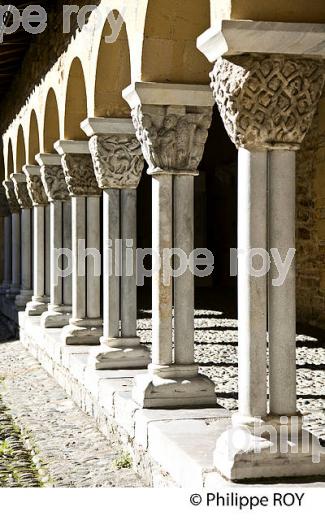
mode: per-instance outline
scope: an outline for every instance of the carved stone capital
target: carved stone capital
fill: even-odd
[[[6,191],[4,187],[0,185],[0,215],[1,217],[5,217],[10,215],[10,210],[9,205],[6,194]]]
[[[152,174],[167,171],[173,173],[195,173],[202,158],[204,148],[208,134],[208,130],[211,124],[212,106],[199,106],[137,105],[132,110],[132,116],[137,138],[141,145],[144,157],[149,166],[148,173]]]
[[[30,166],[26,165],[23,169],[24,169],[26,175],[27,185],[28,192],[34,207],[40,206],[44,206],[48,204],[48,200],[43,186],[41,174],[40,167],[34,166]]]
[[[16,196],[13,182],[10,180],[6,180],[8,181],[3,181],[3,186],[5,190],[6,195],[9,207],[11,213],[19,213],[20,209]]]
[[[63,169],[61,165],[47,165],[43,164],[41,167],[41,175],[42,181],[47,198],[49,202],[53,202],[57,200],[61,201],[65,201],[69,199],[69,194],[64,174]]]
[[[98,196],[102,193],[98,186],[95,174],[91,154],[65,153],[61,157],[62,164],[66,182],[70,196]]]
[[[144,167],[144,162],[141,147],[135,135],[113,135],[93,135],[89,141],[89,147],[92,157],[94,169],[98,185],[102,189],[136,189],[140,181],[142,172]]]
[[[235,146],[256,149],[269,149],[280,148],[298,150],[312,122],[324,84],[324,65],[320,60],[316,60],[282,55],[256,54],[244,55],[218,59],[211,74],[211,84],[218,107],[226,129]]]
[[[21,209],[28,209],[32,208],[32,201],[29,194],[27,187],[27,180],[25,174],[16,173],[18,174],[12,174],[11,177],[14,185],[14,189],[17,200],[19,205]]]

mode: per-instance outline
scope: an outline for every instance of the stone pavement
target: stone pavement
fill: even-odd
[[[107,440],[96,428],[95,420],[83,413],[39,364],[17,341],[0,344],[0,376],[4,382],[0,391],[4,405],[8,407],[14,420],[24,431],[30,446],[35,447],[40,452],[39,457],[46,462],[46,468],[41,467],[40,477],[44,480],[50,479],[49,484],[57,486],[139,486],[144,485],[132,469],[115,470],[114,461],[122,459],[119,445],[109,446]],[[215,382],[219,405],[231,410],[237,409],[237,323],[232,313],[204,309],[195,311],[195,356],[200,365],[200,370],[211,377]],[[324,332],[314,329],[298,328],[297,343],[297,376],[298,404],[300,411],[304,414],[305,425],[325,441],[325,339]],[[151,311],[144,311],[139,322],[139,333],[143,342],[150,346],[151,336]]]
[[[24,348],[18,341],[0,343],[0,396],[0,433],[5,422],[7,432],[4,436],[7,440],[1,452],[2,437],[0,437],[0,486],[19,486],[25,483],[27,487],[40,486],[43,480],[44,484],[57,487],[142,487],[143,483],[131,468],[117,469],[114,465],[127,463],[127,454],[121,453],[118,445],[110,446],[105,438],[96,427],[95,420],[82,412],[30,354]],[[11,454],[11,468],[22,468],[16,477],[7,477],[9,463],[4,467],[8,455],[3,454],[8,443],[7,452]],[[38,471],[32,461],[32,457],[37,461]]]

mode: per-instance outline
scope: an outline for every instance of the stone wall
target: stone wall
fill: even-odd
[[[318,112],[315,117],[312,127],[297,157],[297,302],[298,320],[325,328],[325,174],[325,90],[320,103]]]

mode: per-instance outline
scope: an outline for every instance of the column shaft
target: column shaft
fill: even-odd
[[[4,277],[3,288],[8,289],[10,285],[11,279],[11,271],[12,255],[11,240],[12,236],[11,235],[11,215],[5,217],[4,222]]]
[[[294,258],[284,280],[279,280],[279,272],[272,256],[272,260],[269,278],[269,343],[270,365],[270,415],[281,415],[288,416],[296,414],[296,315],[295,262]],[[285,261],[290,249],[295,252],[295,151],[277,150],[270,152],[269,171],[269,248],[281,257],[281,262]]]
[[[74,321],[87,318],[86,299],[86,271],[85,267],[83,264],[83,258],[80,257],[80,250],[86,246],[86,197],[72,197],[72,250],[73,266],[72,289],[72,317]]]
[[[186,365],[194,363],[194,276],[188,267],[186,272],[180,276],[176,276],[174,280],[174,306],[175,364]],[[175,176],[174,183],[174,235],[175,239],[174,244],[175,248],[185,253],[187,258],[193,252],[194,246],[194,177],[185,175],[183,176]]]
[[[38,206],[33,208],[34,218],[33,216],[34,225],[34,299],[43,299],[45,294],[45,206]]]
[[[63,212],[62,201],[56,200],[50,203],[51,219],[51,306],[58,306],[62,305],[63,294],[62,287],[62,278],[58,276],[58,269],[62,270],[62,255],[59,259],[57,255],[57,250],[61,249],[63,245],[62,236],[62,224]]]
[[[87,249],[90,249],[93,254],[87,254],[87,317],[91,319],[100,319],[101,313],[101,297],[101,275],[100,241],[100,209],[101,201],[100,197],[87,197]]]
[[[51,212],[50,205],[45,206],[45,294],[49,302],[50,301],[51,289]]]
[[[267,247],[267,151],[253,152],[239,148],[238,196],[238,314],[239,322],[238,338],[239,348],[239,415],[246,417],[263,417],[267,414],[266,333],[267,293],[266,276],[257,277],[251,275],[251,250],[257,248],[266,253]],[[253,261],[253,268],[258,268]]]
[[[72,252],[72,236],[71,207],[71,200],[63,201],[63,246],[68,252]],[[64,277],[63,282],[63,303],[65,306],[72,307],[72,274],[68,274],[70,275]],[[68,262],[69,262],[68,257],[64,256],[62,261],[62,265],[64,270],[69,267]]]
[[[137,195],[136,190],[131,190],[125,189],[121,191],[121,237],[123,245],[122,258],[123,263],[121,285],[121,323],[122,337],[135,338],[137,333],[137,305],[136,264],[136,247],[137,225]]]
[[[116,189],[108,189],[103,191],[103,236],[104,240],[103,269],[104,280],[103,284],[104,292],[104,339],[115,338],[119,338],[120,299],[120,282],[119,277],[116,272],[116,268],[120,267],[116,264],[118,253],[116,247],[120,238],[120,190]]]
[[[159,268],[154,269],[152,281],[152,359],[153,365],[169,365],[173,362],[172,349],[172,279],[165,281],[165,270],[163,264],[163,256],[164,250],[171,250],[173,243],[172,214],[172,175],[166,174],[152,177],[152,238],[153,262],[161,260]]]
[[[20,285],[21,275],[21,259],[20,236],[20,213],[13,213],[11,219],[12,217],[12,278],[11,291],[13,295],[18,294]]]
[[[32,259],[31,244],[31,209],[22,209],[21,214],[21,265],[22,273],[21,286],[22,290],[31,290],[31,283],[32,279],[31,268]]]

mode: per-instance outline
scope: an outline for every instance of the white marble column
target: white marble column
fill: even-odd
[[[96,263],[92,264],[94,257],[100,257],[100,221],[99,217],[101,192],[97,185],[87,141],[57,141],[55,147],[61,157],[61,161],[72,205],[72,259],[73,263],[72,278],[72,315],[67,326],[63,328],[62,337],[66,345],[98,345],[103,332],[100,304],[100,286],[101,274],[100,270],[94,271]]]
[[[10,300],[14,300],[19,293],[20,283],[20,209],[15,192],[13,180],[9,180],[3,181],[3,185],[6,191],[6,195],[11,213],[11,241],[10,239],[11,247],[11,277],[10,286],[5,296]]]
[[[127,88],[122,94],[132,109],[132,118],[144,157],[149,167],[148,174],[152,175],[152,247],[155,264],[160,264],[154,269],[152,281],[152,363],[148,368],[148,373],[137,377],[133,393],[134,400],[143,408],[158,408],[208,406],[216,406],[216,397],[212,381],[198,373],[198,366],[194,360],[194,285],[193,274],[188,270],[179,278],[170,277],[171,259],[167,265],[166,252],[170,255],[172,247],[182,249],[188,260],[188,255],[192,252],[194,240],[193,221],[193,176],[198,174],[197,169],[203,154],[205,144],[211,122],[213,99],[210,90],[204,86],[165,85],[145,83],[138,83]],[[175,296],[175,340],[173,349],[172,328],[173,289]]]
[[[44,328],[61,328],[67,325],[71,316],[71,306],[65,304],[64,299],[64,288],[65,278],[63,275],[63,265],[64,260],[62,255],[64,244],[64,235],[67,231],[64,232],[64,227],[70,226],[72,220],[64,221],[64,205],[69,198],[69,194],[65,181],[59,154],[37,154],[36,159],[40,166],[43,186],[49,202],[49,208],[47,218],[47,223],[49,236],[46,240],[46,258],[49,258],[49,264],[50,278],[46,285],[50,284],[49,292],[50,300],[47,311],[42,315],[41,324]],[[66,276],[71,279],[71,274]]]
[[[115,119],[93,118],[83,122],[81,126],[90,139],[89,144],[98,185],[103,191],[103,264],[104,268],[103,301],[104,332],[101,341],[101,348],[90,356],[88,363],[98,369],[147,368],[150,358],[148,347],[141,344],[140,339],[137,335],[137,319],[136,252],[137,230],[136,217],[137,189],[143,169],[143,159],[131,119]]]
[[[295,199],[296,195],[295,182],[295,151],[285,150],[274,150],[269,153],[269,247],[272,257],[269,279],[269,328],[270,414],[280,416],[293,416],[297,415],[296,394],[296,296],[295,289],[296,285],[295,274]],[[274,257],[283,264],[287,257],[288,263],[288,273],[280,277]]]
[[[233,419],[237,422],[248,423],[254,422],[255,418],[265,418],[267,414],[266,332],[267,326],[267,275],[268,265],[264,263],[267,250],[267,151],[250,151],[240,147],[238,158],[238,340],[239,414]],[[265,266],[264,274],[259,271]]]
[[[211,29],[199,38],[199,47],[210,60],[215,62],[211,78],[211,87],[227,132],[239,151],[238,282],[239,342],[239,412],[233,416],[234,429],[219,435],[214,456],[215,465],[221,474],[232,480],[319,474],[324,471],[313,464],[313,451],[319,441],[308,432],[302,430],[302,422],[296,410],[295,266],[288,254],[295,246],[295,151],[299,149],[312,122],[324,84],[324,68],[320,60],[304,56],[287,56],[288,49],[293,48],[299,55],[296,38],[299,33],[300,52],[309,54],[311,42],[315,50],[321,42],[321,36],[315,48],[314,32],[304,27],[296,32],[286,31],[284,23],[279,37],[279,26],[268,22],[267,32],[270,38],[264,39],[259,36],[265,33],[262,22],[254,28],[249,28],[251,54],[246,52],[240,56],[243,38],[236,39],[236,30],[245,35],[248,22],[240,22],[237,27],[223,26],[220,32]],[[269,411],[267,407],[267,381],[265,348],[266,322],[269,334]],[[261,249],[268,274],[268,291],[266,284],[265,268],[261,273],[262,255],[258,264],[248,259],[244,252],[251,251],[251,259],[255,256],[257,261],[256,247]],[[234,55],[221,56],[230,42],[228,28],[234,38],[231,44]],[[283,264],[287,257],[289,268],[283,280],[279,280],[279,264],[283,275]],[[270,54],[272,38],[280,53]],[[286,435],[290,430],[296,434],[289,441]],[[254,276],[248,276],[247,271],[253,267]],[[305,437],[304,447],[301,442],[303,432]]]
[[[11,252],[12,254],[11,247],[11,215],[4,217],[4,278],[1,289],[4,293],[8,290],[10,286],[11,276]]]

